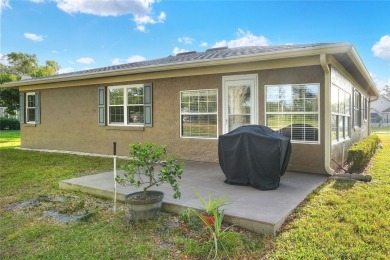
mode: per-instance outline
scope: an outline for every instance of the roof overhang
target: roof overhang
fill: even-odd
[[[54,77],[36,78],[12,82],[8,82],[2,86],[12,88],[28,87],[43,88],[48,85],[61,82],[68,82],[70,86],[78,86],[78,81],[91,79],[106,78],[128,75],[142,74],[156,72],[164,72],[178,70],[183,70],[204,67],[212,67],[245,63],[280,60],[303,57],[318,56],[322,54],[331,55],[340,56],[339,62],[348,70],[352,71],[351,75],[355,77],[359,77],[359,84],[366,86],[367,91],[372,96],[377,97],[379,94],[374,83],[364,65],[353,45],[345,43],[336,43],[298,49],[291,49],[282,51],[263,53],[233,57],[205,60],[174,63],[159,65],[146,66],[135,68],[120,69],[109,71],[101,71],[90,73],[82,73],[77,75],[71,74],[57,75]]]

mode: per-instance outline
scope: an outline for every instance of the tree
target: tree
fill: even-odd
[[[44,65],[39,65],[38,60],[35,54],[19,53],[13,52],[6,55],[9,65],[7,66],[0,63],[0,84],[7,82],[20,80],[23,77],[33,77],[38,78],[57,74],[61,66],[56,61],[52,60],[47,60]],[[15,114],[15,110],[19,109],[19,91],[16,89],[0,88],[0,105],[7,107],[6,112],[11,115]]]

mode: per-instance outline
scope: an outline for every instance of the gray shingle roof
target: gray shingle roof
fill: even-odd
[[[312,44],[301,44],[289,45],[267,46],[252,46],[232,48],[216,48],[207,50],[203,52],[195,52],[181,53],[175,56],[170,56],[163,58],[149,60],[138,62],[117,65],[98,68],[79,71],[55,75],[47,77],[45,78],[68,77],[108,72],[123,70],[128,70],[149,67],[155,67],[173,64],[182,64],[194,62],[217,60],[237,57],[248,56],[271,53],[283,52],[323,46],[326,45],[333,45],[330,43],[316,43]]]

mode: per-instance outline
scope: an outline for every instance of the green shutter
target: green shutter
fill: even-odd
[[[21,124],[24,124],[25,122],[25,93],[21,92],[19,94],[19,110],[20,108],[19,115],[19,120]]]
[[[152,105],[153,95],[152,84],[150,83],[146,83],[148,84],[144,84],[144,126],[147,127],[152,127],[153,117],[153,112]]]
[[[35,92],[35,124],[40,124],[41,122],[41,115],[40,110],[41,112],[40,106],[41,108],[40,101],[40,92]]]
[[[105,126],[106,122],[105,108],[106,92],[106,88],[104,87],[99,87],[98,90],[98,124],[101,126]]]

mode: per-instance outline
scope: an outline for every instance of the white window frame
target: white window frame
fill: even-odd
[[[353,92],[353,124],[354,128],[361,128],[362,124],[362,93],[355,88]],[[356,94],[357,96],[359,98],[356,98]]]
[[[310,144],[320,144],[321,136],[321,131],[320,133],[321,125],[321,115],[320,111],[321,106],[320,101],[321,100],[320,95],[320,83],[303,83],[299,84],[273,84],[265,85],[264,90],[265,94],[264,95],[264,101],[265,99],[264,105],[265,121],[265,125],[267,125],[267,115],[275,114],[276,115],[288,114],[295,115],[317,115],[318,121],[318,125],[317,129],[318,139],[317,141],[301,140],[294,140],[290,139],[291,143]],[[298,112],[294,111],[284,112],[267,112],[267,89],[268,87],[283,86],[302,86],[304,85],[316,85],[317,87],[318,92],[317,101],[317,112]]]
[[[351,135],[352,115],[352,96],[351,92],[347,91],[347,89],[341,88],[337,85],[333,83],[332,84],[331,91],[337,90],[338,100],[338,106],[337,111],[333,111],[333,107],[331,111],[331,116],[337,117],[336,118],[336,139],[332,139],[332,143],[342,142],[343,141],[350,139]],[[346,110],[346,106],[347,108],[346,103],[345,104],[346,99],[344,95],[344,100],[340,103],[340,93],[349,94],[349,103],[348,105],[349,111]],[[340,104],[344,104],[344,112],[340,112]],[[348,121],[348,126],[346,127],[345,128],[346,118]],[[341,117],[342,119],[342,125],[339,124],[340,120]],[[331,93],[331,98],[333,97],[332,96],[336,93]],[[340,131],[342,134],[342,136],[340,136]],[[331,121],[331,127],[333,126]],[[333,131],[331,128],[331,132]]]
[[[230,83],[235,82],[239,83],[245,82],[249,81],[254,84],[251,87],[251,95],[250,99],[251,105],[250,124],[258,124],[259,121],[258,116],[259,112],[258,111],[258,74],[242,74],[244,75],[239,75],[223,76],[222,79],[223,99],[222,108],[222,128],[223,134],[229,133],[229,129],[228,106],[228,88]]]
[[[130,106],[134,106],[133,104],[129,105],[128,100],[127,89],[132,88],[144,88],[144,84],[131,84],[129,85],[121,85],[111,86],[107,87],[107,125],[112,126],[127,126],[142,127],[145,125],[142,123],[132,123],[128,122],[128,111],[127,107]],[[122,123],[117,122],[113,123],[110,122],[110,107],[113,106],[119,106],[117,105],[111,105],[110,102],[110,90],[113,89],[122,89],[124,94],[123,99],[123,104],[122,104],[124,111],[124,122]],[[144,106],[144,99],[142,104],[136,104],[140,106]],[[145,110],[144,112],[144,118],[145,116]]]
[[[179,96],[180,102],[179,106],[180,116],[180,120],[179,118],[180,124],[180,138],[202,139],[218,139],[219,133],[219,129],[218,102],[218,89],[200,89],[196,90],[186,90],[180,91],[180,98]],[[216,135],[215,137],[207,136],[189,136],[183,135],[182,128],[183,127],[182,122],[182,116],[186,116],[184,115],[216,115]],[[211,90],[216,92],[216,111],[214,112],[183,112],[182,109],[182,93],[187,92],[196,92],[205,91],[209,91]]]
[[[36,98],[35,100],[36,93],[34,92],[28,92],[26,93],[25,112],[25,120],[27,124],[35,124],[36,122]],[[29,109],[35,109],[33,110],[34,116],[34,121],[29,121]],[[29,96],[33,96],[34,103],[34,107],[30,107],[28,102]]]

